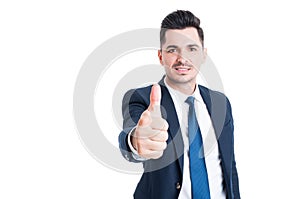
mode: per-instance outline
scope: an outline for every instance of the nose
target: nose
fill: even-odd
[[[181,54],[183,53],[178,53],[176,61],[179,63],[183,64],[181,65],[186,65],[187,61],[187,60],[184,55]]]

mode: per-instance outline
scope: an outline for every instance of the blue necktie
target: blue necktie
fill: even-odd
[[[198,124],[197,120],[194,106],[194,102],[195,98],[191,96],[186,99],[186,101],[189,105],[188,122],[188,126],[189,144],[190,142],[189,151],[190,171],[190,175],[192,187],[192,199],[210,199],[210,193],[209,189],[208,178],[205,162],[202,145],[203,145],[201,133]]]

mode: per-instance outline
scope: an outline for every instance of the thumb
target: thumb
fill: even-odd
[[[156,85],[153,85],[151,90],[150,97],[150,104],[148,108],[148,109],[151,113],[152,115],[154,114],[156,116],[161,116],[160,110],[161,94],[161,89],[159,85],[158,84],[154,84]]]

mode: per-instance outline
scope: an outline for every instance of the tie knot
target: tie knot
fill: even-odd
[[[192,96],[189,96],[186,100],[185,102],[189,104],[191,106],[195,105],[194,104],[194,100],[196,99]]]

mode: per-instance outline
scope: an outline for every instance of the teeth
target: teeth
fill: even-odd
[[[176,70],[190,70],[187,68],[176,68]]]

